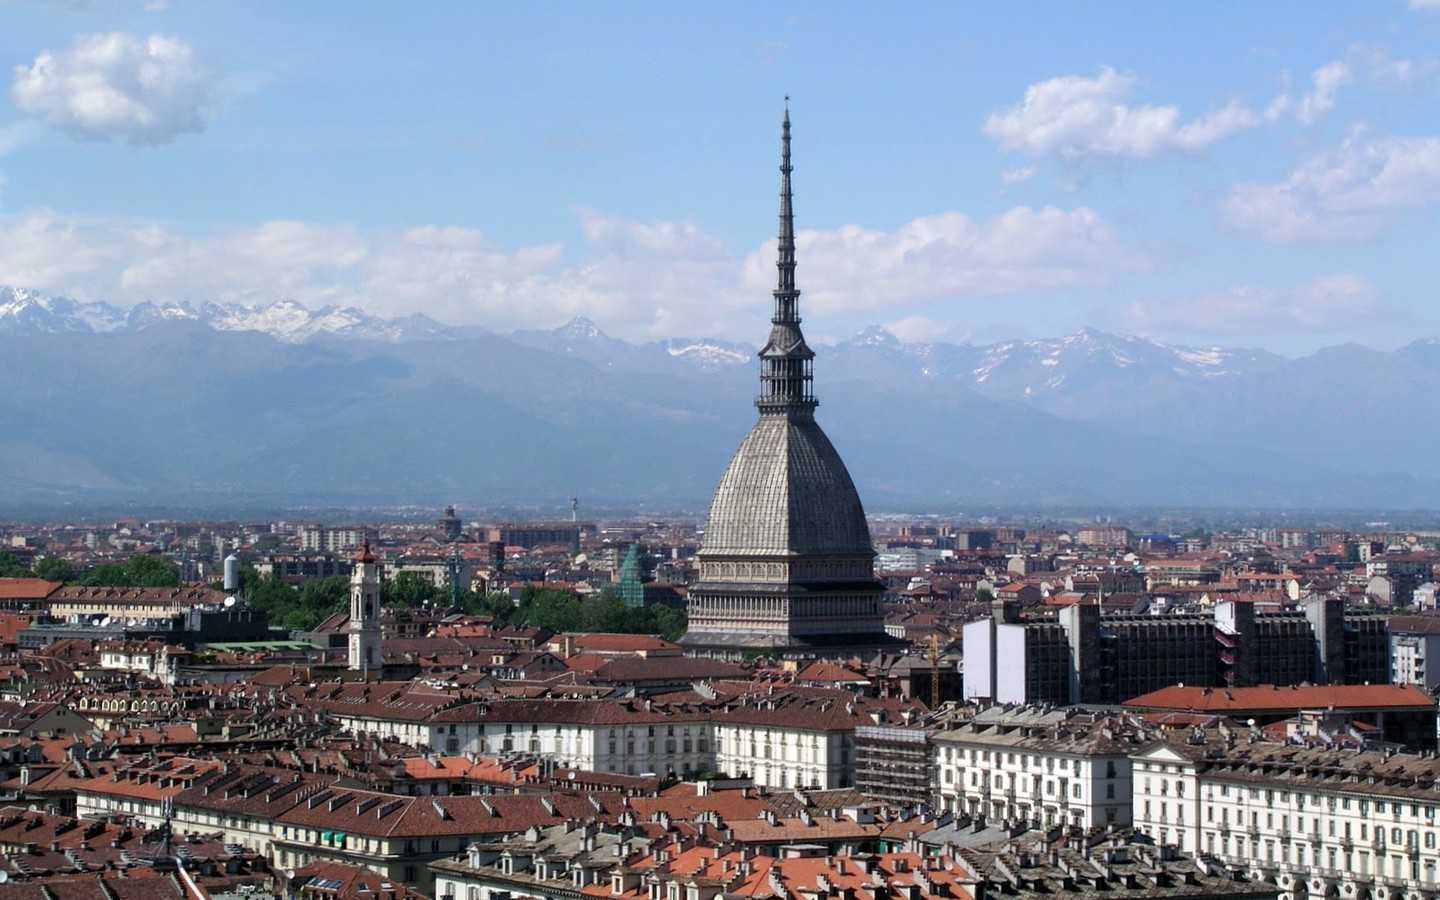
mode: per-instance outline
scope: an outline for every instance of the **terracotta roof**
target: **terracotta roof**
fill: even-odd
[[[397,900],[424,900],[424,896],[403,882],[385,877],[368,868],[335,862],[317,861],[296,870],[291,883],[305,895],[344,900],[374,900],[388,896]]]
[[[1350,685],[1277,687],[1265,686],[1222,688],[1175,686],[1161,689],[1125,702],[1126,707],[1220,713],[1247,711],[1285,711],[1299,709],[1394,709],[1435,708],[1436,700],[1419,688],[1409,685]]]
[[[0,600],[42,600],[48,597],[56,591],[63,587],[63,583],[36,578],[0,578]]]

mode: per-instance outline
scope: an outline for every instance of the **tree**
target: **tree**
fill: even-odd
[[[11,578],[27,577],[32,574],[25,567],[18,558],[8,551],[0,552],[0,577]]]
[[[557,631],[577,631],[640,634],[657,634],[669,640],[676,639],[686,631],[687,617],[683,610],[659,604],[636,608],[627,606],[616,593],[608,589],[593,597],[584,600],[568,592],[528,586],[523,593],[519,606],[512,611],[510,622]]]
[[[241,590],[250,605],[265,612],[271,623],[292,630],[310,630],[330,615],[344,610],[348,600],[348,580],[342,576],[307,581],[298,589],[289,585],[275,575],[263,576],[252,566],[247,564],[240,569]]]
[[[401,572],[395,577],[386,581],[382,586],[382,602],[385,606],[405,608],[419,608],[432,605],[441,599],[443,592],[427,578],[415,572]]]
[[[142,587],[178,587],[180,582],[178,568],[162,557],[150,555],[135,555],[123,564],[106,564],[95,567],[85,574],[80,583],[89,586]]]
[[[130,557],[127,566],[136,587],[177,587],[180,583],[178,568],[163,557],[151,555],[139,555]]]
[[[75,577],[74,567],[67,560],[61,557],[46,557],[37,561],[34,566],[34,576],[50,581],[65,582],[72,581]]]

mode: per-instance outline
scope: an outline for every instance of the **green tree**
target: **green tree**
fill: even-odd
[[[345,611],[349,600],[349,580],[341,575],[328,578],[306,581],[300,591],[300,600],[299,609],[303,614],[305,624],[289,627],[312,628],[328,616]]]
[[[133,555],[126,565],[135,586],[144,587],[175,587],[180,585],[178,567],[162,557],[151,555]]]
[[[105,564],[96,567],[87,572],[81,580],[82,584],[89,586],[138,587],[176,587],[180,584],[178,569],[171,563],[162,557],[150,555],[135,555],[123,564]]]
[[[74,568],[66,559],[59,557],[46,557],[37,561],[34,566],[34,573],[37,577],[51,581],[66,582],[73,580],[75,576]]]
[[[273,575],[263,577],[252,565],[242,565],[240,573],[241,590],[250,605],[265,612],[271,624],[292,630],[310,630],[330,615],[344,610],[348,600],[348,580],[342,576],[306,581],[298,590]]]
[[[405,608],[418,608],[432,605],[441,600],[444,593],[427,578],[415,572],[401,572],[395,577],[386,581],[382,586],[382,602],[385,606]]]
[[[31,573],[13,554],[7,551],[0,551],[0,577],[11,578],[29,577]]]

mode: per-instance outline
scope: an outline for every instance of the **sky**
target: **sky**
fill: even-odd
[[[684,4],[256,3],[185,0],[0,1],[0,284],[126,305],[143,301],[341,304],[388,316],[416,313],[497,330],[556,326],[582,314],[615,336],[763,339],[773,283],[779,124],[786,94],[792,99],[801,309],[814,342],[842,340],[875,323],[908,340],[986,341],[1059,335],[1086,326],[1184,344],[1262,347],[1293,355],[1349,340],[1387,349],[1440,331],[1433,291],[1440,186],[1440,0],[1226,4],[907,4],[727,4],[704,11]]]

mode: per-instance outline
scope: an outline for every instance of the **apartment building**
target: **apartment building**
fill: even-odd
[[[1128,717],[1091,714],[1075,710],[1031,711],[1019,716],[999,708],[981,715],[967,725],[935,734],[932,741],[937,779],[935,808],[995,822],[1024,822],[1046,827],[1066,825],[1088,828],[1128,825],[1131,817],[1131,754],[1148,741],[1139,721]]]
[[[118,814],[152,829],[168,821],[177,832],[219,833],[225,843],[241,846],[266,857],[273,867],[288,875],[313,862],[339,862],[363,866],[432,894],[433,883],[427,863],[457,856],[475,841],[498,840],[533,826],[549,826],[583,818],[616,818],[624,807],[617,795],[578,794],[412,797],[341,787],[325,776],[179,757],[107,772],[89,769],[91,778],[75,778],[76,812],[80,818],[102,820]]]
[[[1176,844],[1184,852],[1202,852],[1271,880],[1291,895],[1390,898],[1429,897],[1440,891],[1440,828],[1435,821],[1440,800],[1433,787],[1440,774],[1440,761],[1433,756],[1333,749],[1256,741],[1253,736],[1200,731],[1185,742],[1155,744],[1133,755],[1135,787],[1133,816],[1137,828],[1159,842]]]
[[[137,620],[166,619],[187,614],[196,609],[205,607],[222,608],[226,596],[223,592],[203,587],[148,588],[67,586],[53,593],[49,598],[50,614],[56,618],[107,617],[119,620]]]
[[[1393,616],[1389,620],[1390,654],[1390,683],[1415,685],[1431,693],[1440,685],[1440,617],[1422,616]],[[1433,665],[1427,664],[1432,660],[1437,662]]]
[[[300,529],[300,550],[305,553],[320,552],[333,553],[355,549],[371,537],[369,529],[356,526],[336,527],[332,528],[319,525],[306,525]]]
[[[903,704],[855,696],[843,691],[778,691],[729,695],[706,702],[658,703],[642,699],[591,701],[547,699],[462,702],[447,695],[409,693],[407,685],[329,685],[316,689],[298,689],[297,701],[332,714],[346,730],[392,739],[439,753],[527,754],[553,760],[557,765],[600,772],[689,776],[710,771],[751,778],[757,785],[779,789],[852,787],[855,775],[854,731],[857,726],[877,724],[897,715]]]

